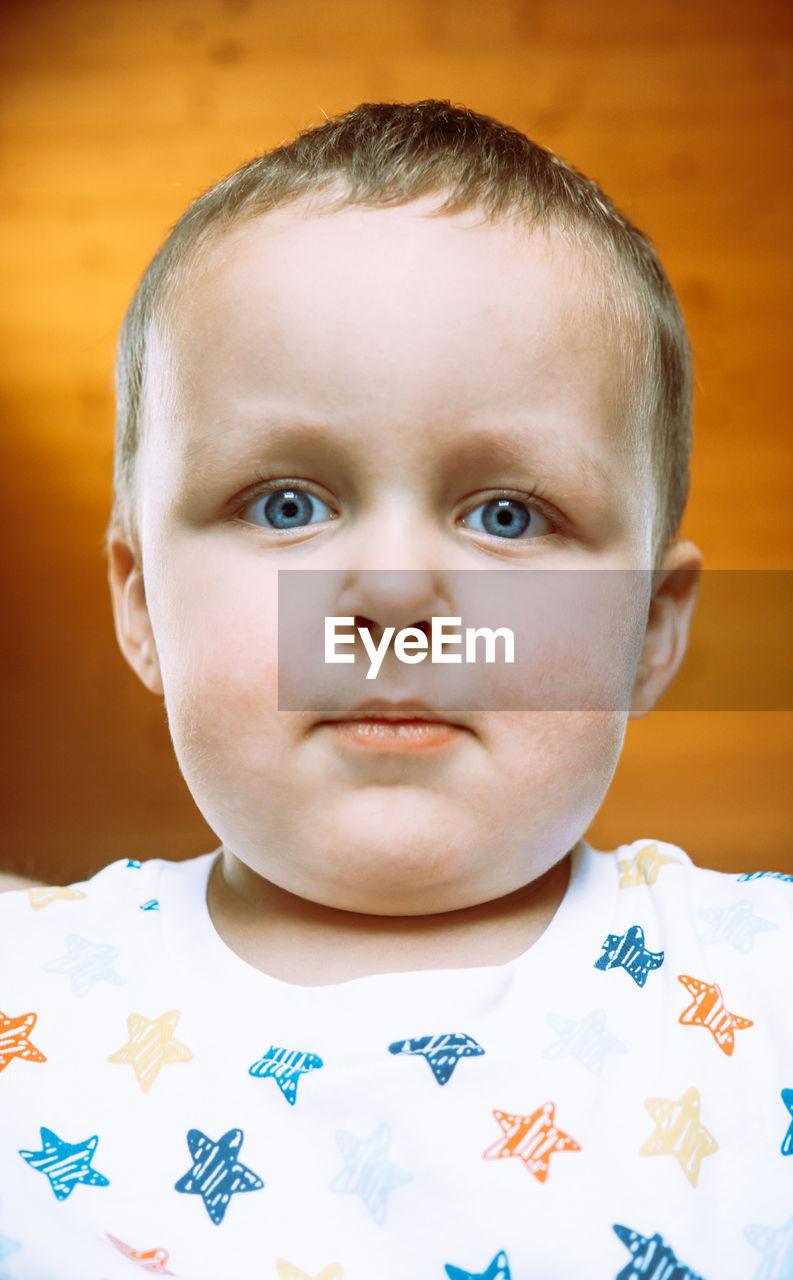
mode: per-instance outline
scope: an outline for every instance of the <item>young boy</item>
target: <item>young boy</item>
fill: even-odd
[[[687,490],[691,379],[684,322],[653,248],[590,181],[515,131],[446,102],[365,105],[244,166],[191,205],[147,271],[125,320],[120,343],[116,499],[108,543],[118,643],[147,688],[164,698],[179,766],[222,848],[188,862],[118,861],[81,885],[7,893],[0,900],[0,1274],[12,1280],[105,1280],[147,1273],[197,1280],[677,1280],[793,1277],[793,1071],[787,992],[792,889],[777,878],[699,871],[679,848],[645,838],[600,855],[582,840],[614,773],[628,716],[645,715],[674,678],[684,652],[701,556],[676,536]],[[356,622],[357,651],[405,628],[417,647],[439,617],[461,616],[458,569],[471,581],[604,583],[578,611],[591,638],[571,656],[568,632],[535,626],[537,688],[578,691],[571,703],[470,705],[455,719],[427,700],[427,669],[389,655],[356,701],[278,710],[278,571],[322,571],[322,615]]]

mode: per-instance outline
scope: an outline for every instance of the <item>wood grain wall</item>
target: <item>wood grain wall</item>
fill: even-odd
[[[791,7],[785,0],[350,0],[20,0],[2,5],[0,202],[2,487],[2,866],[58,881],[77,878],[120,856],[185,857],[213,846],[172,761],[162,707],[136,683],[116,651],[104,578],[102,540],[110,496],[112,407],[111,364],[118,325],[137,278],[166,230],[193,196],[221,174],[307,125],[365,99],[450,98],[513,123],[590,173],[657,243],[686,311],[697,356],[696,439],[691,503],[684,531],[702,545],[711,568],[793,570],[790,397],[791,165]],[[698,862],[728,869],[793,868],[791,841],[792,712],[666,711],[631,726],[617,779],[591,834],[603,848],[645,834],[680,842]],[[711,626],[694,655],[705,667],[719,628]]]

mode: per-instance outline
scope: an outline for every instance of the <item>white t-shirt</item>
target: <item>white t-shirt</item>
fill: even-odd
[[[205,903],[212,853],[187,862],[117,862],[77,886],[0,895],[0,1277],[4,1280],[131,1280],[146,1273],[190,1280],[748,1280],[792,1280],[793,1271],[793,1018],[791,1014],[793,877],[756,873],[742,877],[697,869],[676,846],[644,840],[601,855],[583,843],[574,851],[569,889],[549,928],[528,952],[502,966],[375,975],[324,987],[301,987],[274,979],[241,961],[215,933]]]

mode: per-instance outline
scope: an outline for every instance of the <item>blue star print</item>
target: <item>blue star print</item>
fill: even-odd
[[[701,909],[697,913],[701,919],[705,921],[705,928],[699,931],[700,940],[707,944],[726,942],[737,950],[746,953],[752,951],[757,933],[778,929],[777,925],[755,914],[750,899],[745,899],[721,908],[711,908]]]
[[[792,1119],[784,1138],[781,1149],[781,1153],[786,1156],[793,1154],[793,1121]],[[781,1092],[781,1098],[789,1113],[793,1118],[793,1089],[783,1089]]]
[[[653,952],[646,949],[643,928],[638,924],[630,927],[624,935],[609,934],[606,940],[602,945],[604,954],[595,962],[594,967],[603,970],[620,967],[624,969],[639,987],[644,987],[650,971],[660,967],[664,959],[664,951]]]
[[[243,1131],[239,1129],[228,1130],[216,1143],[198,1129],[191,1129],[186,1136],[193,1163],[191,1170],[180,1178],[175,1185],[175,1191],[200,1195],[211,1220],[217,1225],[221,1223],[234,1193],[261,1189],[265,1184],[254,1172],[236,1160],[243,1141]]]
[[[17,1251],[22,1247],[19,1241],[0,1235],[0,1262],[5,1258]]]
[[[391,1054],[417,1055],[425,1057],[438,1084],[443,1085],[449,1080],[460,1058],[484,1055],[485,1050],[470,1036],[463,1033],[448,1033],[396,1041],[387,1047]]]
[[[550,1012],[546,1014],[546,1019],[558,1034],[558,1039],[542,1051],[542,1056],[551,1061],[564,1057],[572,1057],[593,1074],[601,1074],[607,1054],[623,1054],[628,1052],[627,1047],[606,1029],[606,1011],[601,1008],[591,1011],[579,1020],[565,1018]]]
[[[779,880],[785,882],[793,883],[793,875],[778,872],[766,871],[756,871],[741,874],[737,876],[738,882],[747,882],[767,878]]]
[[[793,1216],[779,1229],[758,1225],[749,1225],[745,1227],[744,1234],[749,1243],[763,1254],[763,1262],[757,1275],[767,1277],[771,1280],[793,1280]]]
[[[0,1261],[17,1251],[22,1247],[20,1242],[0,1234]]]
[[[615,1224],[613,1229],[619,1238],[632,1254],[632,1260],[618,1274],[615,1280],[703,1280],[678,1260],[673,1251],[658,1233],[648,1238],[627,1227]]]
[[[492,1260],[485,1272],[472,1273],[449,1264],[444,1265],[449,1280],[510,1280],[510,1271],[506,1253],[501,1251]]]
[[[98,1139],[96,1135],[82,1142],[71,1144],[63,1140],[52,1130],[42,1126],[40,1130],[42,1146],[40,1151],[19,1150],[19,1154],[32,1167],[46,1175],[57,1200],[67,1199],[78,1183],[96,1186],[109,1186],[109,1179],[91,1167],[91,1160],[97,1147]]]
[[[348,1132],[340,1131],[336,1133],[337,1143],[345,1160],[345,1167],[330,1184],[331,1190],[359,1195],[375,1222],[382,1223],[385,1217],[387,1195],[393,1190],[412,1180],[412,1175],[389,1161],[387,1155],[390,1133],[389,1127],[384,1122],[365,1140],[361,1140]]]
[[[296,1101],[297,1085],[301,1075],[323,1067],[323,1060],[315,1054],[283,1048],[271,1045],[263,1057],[253,1063],[249,1069],[249,1075],[256,1077],[273,1077],[289,1105],[294,1105]]]
[[[123,985],[126,981],[116,973],[113,967],[113,962],[119,954],[118,948],[108,944],[95,944],[75,933],[65,938],[66,955],[47,962],[43,967],[48,972],[69,974],[75,996],[84,997],[99,981],[105,981],[114,985]]]

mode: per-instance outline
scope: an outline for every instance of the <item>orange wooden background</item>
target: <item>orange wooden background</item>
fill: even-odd
[[[115,649],[101,547],[110,494],[113,348],[123,310],[146,261],[190,198],[223,173],[295,131],[364,99],[447,97],[513,123],[590,173],[656,242],[686,310],[697,356],[696,442],[692,499],[684,531],[702,545],[710,567],[793,568],[790,363],[793,191],[791,168],[791,7],[784,0],[254,0],[5,0],[0,55],[2,158],[0,177],[2,507],[3,867],[58,881],[78,878],[120,856],[186,857],[214,846],[172,762],[162,707],[137,684]],[[679,842],[700,862],[728,869],[793,868],[791,793],[793,713],[664,712],[632,726],[616,782],[590,835],[603,848],[647,834]]]

